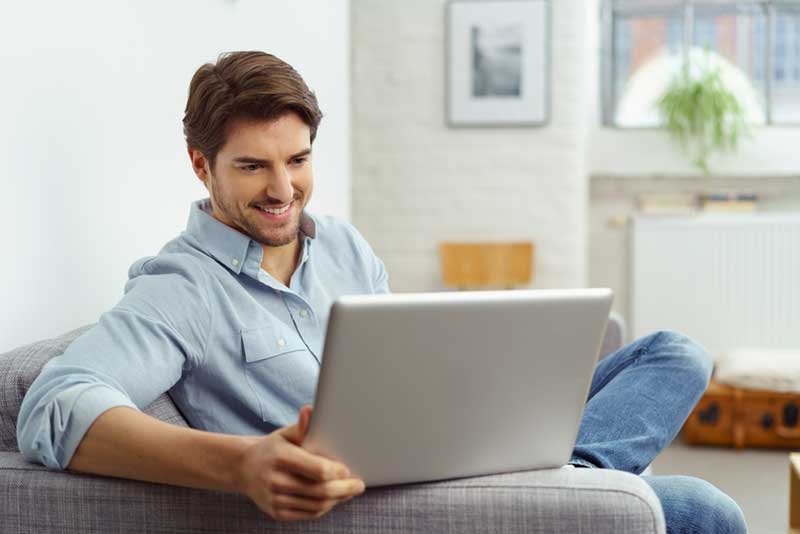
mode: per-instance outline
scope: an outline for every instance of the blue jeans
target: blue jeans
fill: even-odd
[[[661,331],[635,341],[601,360],[596,368],[570,463],[579,467],[614,468],[639,475],[675,437],[708,385],[713,365],[712,360],[703,348],[685,336],[672,331]],[[721,533],[746,533],[747,529],[742,511],[730,497],[706,481],[688,476],[642,476],[658,496],[664,512],[668,534]]]

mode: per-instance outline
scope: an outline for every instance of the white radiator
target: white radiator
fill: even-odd
[[[631,227],[631,318],[633,334],[638,337],[659,329],[675,329],[695,338],[716,357],[727,349],[744,346],[784,348],[800,348],[800,214],[702,214],[694,216],[640,216],[633,219]]]

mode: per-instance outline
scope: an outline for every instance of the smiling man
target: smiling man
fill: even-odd
[[[192,203],[186,230],[164,246],[158,255],[140,259],[131,266],[123,299],[90,329],[46,365],[25,396],[18,420],[18,443],[26,458],[53,468],[246,494],[272,518],[283,520],[315,519],[365,490],[363,481],[351,476],[347,466],[308,452],[302,446],[308,428],[330,305],[341,295],[389,292],[386,269],[360,234],[349,223],[305,211],[313,190],[312,145],[322,116],[315,97],[292,66],[264,52],[224,53],[215,64],[203,65],[192,78],[183,124],[192,168],[209,192],[209,198]],[[629,344],[597,364],[571,462],[574,467],[619,469],[638,474],[671,442],[709,382],[712,362],[702,348],[677,332],[659,332]],[[669,532],[744,532],[746,526],[737,504],[711,484],[690,477],[648,476],[647,480],[662,502]],[[167,390],[192,428],[171,425],[140,412]]]
[[[302,212],[311,196],[313,186],[310,127],[296,114],[289,112],[269,122],[243,118],[234,120],[227,129],[227,141],[213,160],[206,158],[200,149],[188,148],[194,170],[209,190],[213,217],[222,223],[254,239],[270,252],[263,255],[261,267],[288,287],[301,246],[299,239],[301,217],[309,217]],[[271,187],[264,189],[264,179],[270,179]]]
[[[363,481],[350,476],[348,467],[308,452],[301,446],[308,428],[330,305],[341,294],[388,292],[386,270],[359,233],[349,223],[305,212],[313,191],[312,146],[322,116],[315,97],[292,66],[263,52],[240,52],[221,55],[216,64],[205,64],[193,75],[183,123],[192,167],[211,197],[192,204],[186,231],[165,245],[157,256],[143,258],[131,265],[123,299],[61,355],[48,363],[25,396],[18,423],[18,445],[27,459],[55,468],[196,487],[245,493],[264,511],[277,520],[313,519],[365,490]],[[169,425],[139,411],[167,390],[192,428]]]

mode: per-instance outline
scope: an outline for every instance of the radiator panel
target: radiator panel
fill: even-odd
[[[743,346],[786,348],[800,348],[800,215],[738,214],[703,214],[695,216],[641,216],[633,219],[631,227],[631,289],[632,331],[636,337],[664,328],[679,330],[700,342],[715,356],[728,349]]]

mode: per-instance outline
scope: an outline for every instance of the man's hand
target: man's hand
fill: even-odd
[[[319,518],[338,504],[364,492],[365,486],[363,481],[350,475],[349,469],[343,464],[309,452],[301,447],[307,433],[312,407],[307,404],[301,408],[298,423],[281,428],[261,438],[255,438],[252,446],[247,449],[239,465],[239,476],[242,492],[253,500],[264,511],[275,520],[298,520]]]

